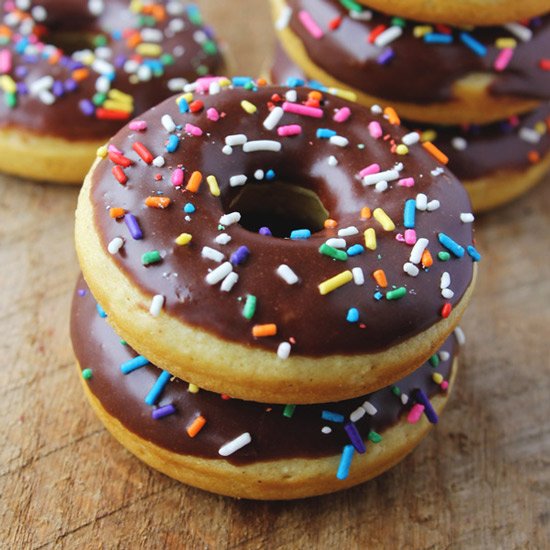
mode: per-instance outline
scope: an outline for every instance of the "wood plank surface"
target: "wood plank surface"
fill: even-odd
[[[415,548],[546,548],[550,539],[550,337],[550,180],[509,206],[479,218],[477,225],[478,248],[484,255],[475,299],[462,324],[468,338],[455,394],[438,427],[404,463],[374,481],[340,494],[295,502],[263,503],[230,500],[181,485],[141,464],[108,435],[86,404],[75,369],[68,331],[70,297],[78,271],[73,245],[73,214],[78,190],[0,176],[0,419],[0,548],[9,548]],[[257,75],[268,59],[273,39],[266,4],[259,0],[203,1],[204,13],[231,47],[238,72]]]

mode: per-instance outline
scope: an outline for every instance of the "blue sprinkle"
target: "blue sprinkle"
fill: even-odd
[[[322,419],[325,420],[339,423],[343,423],[344,421],[344,416],[338,413],[335,413],[327,410],[323,410],[322,413]]]
[[[416,200],[410,199],[405,202],[404,213],[404,227],[410,229],[414,228],[415,226]]]
[[[320,139],[329,139],[334,136],[338,134],[337,133],[336,131],[324,128],[318,128],[316,132],[316,137]]]
[[[159,376],[150,391],[145,398],[145,403],[152,406],[157,401],[165,387],[169,381],[171,377],[171,375],[168,371],[164,370]]]
[[[193,213],[196,211],[196,207],[191,203],[186,203],[183,208],[183,211],[188,214]]]
[[[467,247],[467,251],[470,256],[473,260],[475,262],[477,262],[481,260],[481,256],[480,254],[474,246],[470,245]]]
[[[175,413],[176,409],[174,405],[170,404],[165,406],[157,408],[152,411],[152,418],[156,420],[160,419]]]
[[[359,312],[357,308],[350,308],[347,313],[346,320],[351,323],[355,323],[358,322],[359,318]]]
[[[348,477],[354,451],[353,444],[344,446],[336,477],[342,481]]]
[[[346,423],[344,427],[347,434],[353,446],[358,453],[363,454],[366,452],[366,447],[356,426],[352,421]]]
[[[183,114],[189,112],[189,105],[186,99],[182,97],[179,102],[179,112]]]
[[[305,84],[305,80],[298,78],[291,77],[287,79],[287,81],[286,85],[289,87],[293,87],[304,86]]]
[[[325,92],[329,89],[326,86],[319,82],[314,80],[310,80],[307,84],[310,88],[321,91]]]
[[[272,236],[272,234],[271,230],[267,227],[264,226],[259,229],[259,234],[265,236]]]
[[[465,32],[461,32],[460,37],[461,41],[480,57],[485,56],[487,52],[487,48],[473,37],[473,36]]]
[[[395,54],[392,48],[387,48],[378,56],[377,61],[378,64],[384,65],[390,62],[395,56]]]
[[[449,34],[437,33],[426,33],[423,38],[425,43],[440,44],[449,44],[453,42],[453,36]]]
[[[234,87],[244,87],[254,83],[254,81],[249,77],[244,77],[240,76],[242,77],[233,77],[232,79],[232,83]]]
[[[375,292],[374,297],[377,301],[381,300],[384,296],[380,291],[376,291],[378,292]]]
[[[447,235],[443,233],[439,233],[438,236],[439,242],[446,248],[454,255],[459,258],[463,257],[465,252],[464,248],[457,243]]]
[[[358,244],[353,245],[347,249],[347,252],[348,256],[356,256],[362,254],[365,250],[365,249],[362,245]]]
[[[96,308],[98,313],[101,318],[105,318],[107,317],[107,313],[105,311],[100,305],[99,303],[96,303]]]
[[[150,362],[143,356],[139,355],[134,358],[120,365],[120,369],[123,374],[128,374],[141,367],[146,366]]]
[[[311,238],[311,231],[308,229],[296,229],[298,230],[293,230],[290,235],[290,238],[294,240],[307,239]]]
[[[179,145],[179,139],[177,135],[173,134],[172,133],[169,137],[166,147],[167,152],[172,153],[173,153],[178,149]]]
[[[248,247],[244,246],[241,246],[231,255],[230,260],[233,265],[239,265],[245,262],[248,258],[250,254]]]
[[[276,175],[274,171],[275,170],[269,169],[265,174],[265,179],[268,180],[272,180],[274,179]]]
[[[431,424],[438,424],[438,416],[433,408],[429,399],[422,389],[416,389],[414,392],[414,397],[416,401],[424,406],[424,413]]]

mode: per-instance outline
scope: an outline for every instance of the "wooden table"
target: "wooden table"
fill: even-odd
[[[456,392],[437,430],[403,463],[375,481],[340,494],[297,502],[263,503],[230,500],[180,485],[141,464],[108,435],[85,401],[75,369],[68,333],[69,303],[78,268],[73,248],[73,214],[78,190],[0,177],[0,333],[0,417],[2,421],[0,455],[0,548],[84,547],[273,548],[363,548],[544,548],[550,541],[550,398],[550,304],[550,180],[508,207],[478,219],[477,228],[478,249],[484,254],[477,294],[462,324],[468,338]],[[204,12],[234,49],[238,69],[244,74],[258,73],[268,55],[272,38],[266,5],[258,0],[225,2],[204,1]],[[228,26],[230,19],[247,27]]]

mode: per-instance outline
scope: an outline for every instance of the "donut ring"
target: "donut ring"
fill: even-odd
[[[534,109],[542,101],[550,99],[550,76],[543,52],[550,50],[550,15],[530,23],[530,27],[516,24],[508,28],[492,27],[469,30],[446,28],[441,31],[431,26],[408,21],[397,24],[388,16],[366,10],[359,17],[355,11],[350,12],[336,0],[271,0],[273,15],[281,42],[288,55],[311,78],[332,87],[349,89],[354,92],[359,102],[368,106],[377,103],[391,103],[404,118],[421,122],[447,124],[481,124],[497,121]],[[509,46],[507,50],[496,47],[501,43]]]
[[[246,402],[200,390],[178,379],[171,379],[154,398],[151,393],[161,374],[160,370],[150,364],[123,375],[120,366],[124,364],[126,373],[137,354],[124,344],[97,311],[95,301],[80,278],[72,305],[71,335],[84,389],[92,408],[106,427],[125,447],[150,466],[184,483],[210,491],[235,497],[261,499],[283,499],[300,498],[337,491],[365,481],[385,471],[406,456],[426,435],[447,402],[455,376],[457,347],[452,336],[430,361],[393,386],[347,402],[292,407]],[[426,416],[417,398],[420,388],[434,409],[435,415]],[[220,456],[220,448],[247,433],[250,441],[242,446],[234,445]],[[344,448],[356,444],[350,465],[343,464]],[[354,427],[357,431],[357,439],[351,440]]]
[[[478,253],[473,246],[469,197],[461,185],[426,148],[443,160],[434,147],[401,143],[406,136],[393,109],[368,110],[337,97],[306,88],[258,87],[250,80],[236,79],[233,87],[221,78],[191,85],[195,93],[165,101],[141,117],[148,130],[138,133],[127,127],[117,134],[92,168],[81,191],[76,216],[76,246],[84,277],[118,333],[157,366],[207,389],[248,400],[281,403],[306,403],[345,399],[370,392],[404,376],[432,355],[454,329],[471,296]],[[258,227],[283,218],[290,214],[287,229],[309,228],[282,239],[258,233]],[[183,112],[193,103],[196,112]]]
[[[210,30],[204,26],[198,9],[179,0],[163,0],[152,2],[111,1],[97,0],[66,2],[55,0],[15,0],[3,2],[0,11],[0,171],[28,178],[66,183],[81,183],[95,156],[95,151],[128,120],[181,89],[186,81],[221,70],[222,59]]]

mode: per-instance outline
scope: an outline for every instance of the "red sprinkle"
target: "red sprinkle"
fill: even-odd
[[[550,71],[550,58],[541,58],[539,62],[539,66],[542,70],[549,71]]]
[[[194,113],[198,113],[204,109],[204,105],[202,101],[198,100],[194,100],[189,104],[189,108],[190,112]]]
[[[381,24],[381,25],[376,26],[370,33],[368,37],[368,42],[372,44],[373,44],[377,37],[387,28],[386,25]]]
[[[114,151],[109,151],[108,155],[110,160],[114,163],[121,166],[126,167],[130,167],[133,163],[132,161],[123,155]]]
[[[142,160],[148,164],[151,164],[154,158],[152,154],[147,148],[147,147],[140,142],[135,142],[132,147],[133,150],[140,156]]]
[[[451,303],[445,303],[441,309],[441,316],[444,318],[448,318],[452,310],[452,306]]]
[[[126,120],[130,118],[130,114],[129,112],[114,110],[110,110],[102,108],[98,108],[95,113],[97,118],[101,120]]]
[[[120,165],[116,165],[112,167],[112,172],[115,177],[119,183],[123,185],[127,183],[128,179],[128,178],[124,172],[124,171]]]
[[[342,22],[343,18],[342,16],[338,16],[330,21],[328,25],[330,30],[335,30],[339,28]]]

